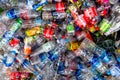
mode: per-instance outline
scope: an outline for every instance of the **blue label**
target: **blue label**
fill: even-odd
[[[17,16],[14,9],[10,9],[12,10],[7,11],[6,16],[7,14],[7,18],[8,17],[11,19],[17,18]]]
[[[92,60],[90,61],[93,67],[95,67],[95,68],[99,66],[100,62],[99,63],[99,58],[97,56],[93,56]]]
[[[52,61],[53,61],[59,57],[58,52],[56,52],[50,51],[49,53],[48,51],[49,57],[48,58]]]
[[[3,38],[6,38],[11,39],[13,36],[13,32],[9,31],[6,31],[3,36]]]
[[[77,69],[81,69],[79,70],[83,69],[83,65],[80,63],[77,64]]]
[[[47,56],[44,52],[43,54],[40,54],[39,57],[41,62],[43,62],[47,60]]]
[[[30,62],[29,61],[25,59],[22,64],[23,67],[30,65]]]
[[[103,54],[102,53],[100,57],[103,62],[108,63],[110,61],[108,56],[107,55],[105,51]]]
[[[35,10],[39,7],[38,4],[34,4],[33,6],[32,4],[33,9]]]
[[[8,43],[11,38],[12,38],[14,33],[10,31],[6,31],[2,37],[3,39],[2,38],[3,42],[4,42]]]
[[[4,61],[3,61],[5,66],[7,67],[11,66],[14,62],[15,61],[15,57],[12,57],[8,55],[8,56],[5,57]]]
[[[39,7],[44,5],[48,3],[47,2],[46,0],[42,0],[40,3],[32,5],[33,9],[35,10]]]

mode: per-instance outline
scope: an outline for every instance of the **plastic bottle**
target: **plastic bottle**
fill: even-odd
[[[67,16],[65,12],[43,12],[42,15],[42,19],[45,20],[53,20],[53,19],[57,20],[58,18],[58,20],[63,19]]]
[[[10,21],[11,20],[19,17],[19,10],[21,10],[17,7],[13,7],[15,8],[12,8],[3,12],[0,16],[2,18],[0,20],[6,24],[7,25]]]
[[[20,9],[19,13],[19,17],[23,19],[24,20],[34,19],[35,18],[39,16],[39,14],[32,10],[28,9]]]
[[[25,37],[24,44],[24,51],[23,49],[24,53],[24,54],[26,58],[31,54],[32,50],[32,45],[35,40],[35,39],[34,35],[33,37]]]
[[[108,63],[110,60],[107,55],[106,49],[105,51],[103,48],[102,48],[98,46],[93,42],[88,39],[84,39],[83,43],[81,43],[80,47],[81,45],[81,48],[89,50],[99,56],[102,61],[106,63]]]
[[[6,60],[3,60],[4,65],[7,67],[11,66],[14,62],[15,60],[15,55],[17,54],[16,50],[12,50],[12,52],[11,50],[9,54],[7,54],[7,55],[5,59]]]
[[[97,70],[99,72],[103,74],[106,72],[107,68],[99,59],[99,58],[93,55],[94,56],[89,57],[88,59],[91,64],[91,66]],[[88,56],[89,56],[89,55],[88,54]]]
[[[39,74],[38,73],[30,63],[27,59],[26,60],[22,54],[18,54],[16,57],[16,58],[22,66],[23,67],[31,73],[33,73],[35,75]]]
[[[115,16],[113,16],[111,20],[107,19],[103,19],[101,23],[100,21],[99,28],[100,26],[100,31],[103,33],[107,32],[108,30],[111,26],[111,25],[115,18]]]
[[[7,30],[7,26],[5,24],[1,23],[0,24],[0,31],[1,29],[0,35],[0,39],[1,39],[3,35]]]
[[[43,7],[42,10],[45,11],[53,11],[60,12],[64,12],[65,8],[64,3],[62,2],[58,2],[60,3],[53,4],[49,4]]]
[[[119,77],[120,75],[120,69],[118,65],[116,64],[113,65],[108,69],[106,73],[107,75],[111,75],[115,77]]]
[[[16,20],[12,25],[10,29],[6,31],[2,37],[2,39],[0,43],[1,43],[1,44],[0,48],[5,45],[8,44],[9,40],[10,42],[10,38],[11,40],[13,36],[17,30],[21,27],[22,21],[21,19],[16,19]]]
[[[30,61],[32,65],[37,65],[35,66],[39,65],[40,66],[38,67],[42,69],[45,65],[46,64],[48,63],[48,54],[44,53],[41,54],[37,56],[33,56],[31,57],[31,61]]]
[[[39,3],[32,5],[33,9],[37,11],[41,10],[43,6],[49,4],[47,3],[52,3],[59,2],[56,4],[61,4],[59,3],[63,0],[41,0]]]
[[[54,41],[51,41],[47,42],[37,49],[29,56],[35,56],[40,54],[44,52],[48,52],[53,49],[55,48],[55,42]]]
[[[120,30],[120,25],[119,27],[120,21],[120,16],[117,16],[113,22],[111,26],[107,32],[104,34],[107,36],[111,34]]]
[[[120,4],[119,3],[115,4],[112,8],[112,12],[115,13],[120,13]]]

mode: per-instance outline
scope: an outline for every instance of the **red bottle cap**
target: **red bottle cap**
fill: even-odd
[[[28,14],[28,12],[26,11],[22,12],[21,10],[20,17],[21,18],[25,20],[28,20],[29,19]]]
[[[9,42],[9,45],[13,47],[17,45],[17,43],[18,45],[20,41],[18,39],[14,38]]]

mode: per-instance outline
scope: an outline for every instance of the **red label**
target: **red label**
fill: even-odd
[[[56,11],[59,12],[64,12],[65,6],[64,8],[64,3],[63,2],[59,2],[57,3],[56,4]]]
[[[79,26],[80,28],[84,29],[86,27],[87,23],[85,16],[83,14],[79,16],[77,16],[79,17],[75,19],[75,24]]]
[[[10,76],[10,80],[20,80],[20,76],[21,76],[20,72],[11,72]]]
[[[95,7],[94,6],[89,8],[85,10],[84,11],[85,18],[86,17],[90,19],[95,18],[93,17],[97,16],[97,13]]]
[[[43,34],[45,38],[52,38],[54,32],[53,29],[47,28],[44,29],[44,34]]]

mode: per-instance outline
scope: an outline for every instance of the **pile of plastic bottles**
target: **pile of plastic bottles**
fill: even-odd
[[[120,80],[120,0],[0,0],[0,68],[0,80]]]

